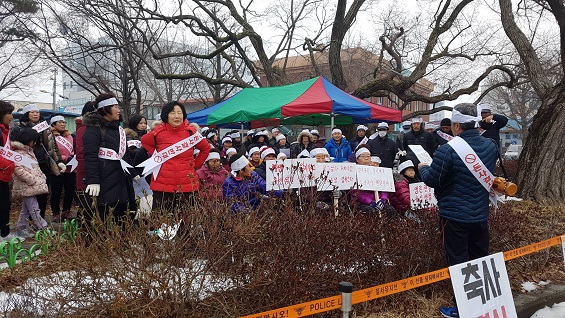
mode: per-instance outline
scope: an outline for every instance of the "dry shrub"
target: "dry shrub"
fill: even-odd
[[[352,281],[356,290],[394,281],[445,267],[436,210],[414,211],[420,221],[397,215],[362,214],[343,209],[339,217],[334,217],[332,212],[318,211],[313,204],[301,209],[289,198],[284,200],[271,199],[256,211],[248,214],[232,214],[228,205],[207,201],[186,202],[175,216],[158,210],[137,224],[128,219],[124,227],[95,225],[92,235],[82,232],[74,245],[63,246],[55,253],[44,258],[41,262],[57,262],[57,270],[42,278],[12,289],[13,296],[2,308],[11,310],[11,316],[136,317],[154,316],[169,317],[235,317],[339,294],[337,284],[341,281]],[[451,298],[451,283],[447,280],[410,291],[354,306],[359,315],[389,312],[388,317],[425,317],[432,307]],[[530,222],[526,213],[516,213],[512,203],[501,206],[491,220],[491,252],[503,251],[529,243],[526,229]],[[165,224],[175,224],[181,216],[185,222],[174,240],[162,240],[146,232]],[[335,317],[336,311],[318,315],[319,317]],[[422,305],[424,298],[433,300],[432,304]]]

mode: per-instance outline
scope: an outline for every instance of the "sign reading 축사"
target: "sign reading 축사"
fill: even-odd
[[[450,274],[458,308],[459,317],[464,318],[485,318],[489,317],[512,318],[518,317],[517,316],[503,256],[502,252],[449,267]]]

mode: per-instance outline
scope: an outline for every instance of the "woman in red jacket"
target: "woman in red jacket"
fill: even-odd
[[[15,167],[14,162],[7,159],[0,155],[0,242],[8,241],[16,236],[10,234],[9,222],[11,201],[10,198],[9,182],[11,181],[12,175]],[[14,110],[14,106],[9,103],[4,101],[0,101],[0,147],[7,145],[7,141],[9,134],[9,125],[13,119],[12,113]]]
[[[209,153],[211,148],[209,144],[188,122],[184,105],[176,101],[165,104],[162,109],[161,116],[163,123],[142,137],[142,144],[149,154],[156,152],[161,154],[159,172],[151,183],[150,187],[153,192],[153,209],[157,208],[174,211],[181,201],[188,199],[200,189],[200,181],[196,171],[202,166]],[[194,159],[194,147],[200,151]],[[168,149],[167,153],[161,152],[174,144],[175,146]]]

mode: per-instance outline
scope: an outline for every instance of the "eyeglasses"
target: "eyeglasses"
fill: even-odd
[[[382,129],[376,129],[379,131],[388,131],[388,129],[384,129],[380,128]]]

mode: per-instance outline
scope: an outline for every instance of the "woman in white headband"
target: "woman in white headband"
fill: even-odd
[[[97,197],[95,210],[91,211],[89,205],[85,209],[85,220],[88,225],[97,212],[103,221],[111,214],[116,222],[123,222],[129,204],[135,202],[131,176],[123,170],[119,154],[125,154],[126,148],[126,138],[125,133],[120,125],[120,115],[119,102],[113,94],[106,93],[97,96],[94,103],[96,111],[83,115],[83,123],[86,127],[83,137],[86,194],[91,198]]]
[[[222,165],[220,161],[220,152],[216,149],[212,149],[209,154],[204,165],[197,171],[197,173],[201,183],[201,190],[198,192],[199,196],[207,200],[218,200],[222,198],[222,186],[229,173]]]
[[[249,168],[249,163],[246,157],[240,154],[236,154],[230,159],[231,173],[224,182],[222,191],[224,199],[230,204],[233,213],[246,213],[257,208],[262,200],[263,196],[269,194],[266,189],[266,182],[256,173]],[[282,197],[283,191],[271,191],[270,193],[278,197]]]
[[[365,190],[357,188],[359,189],[353,189],[349,192],[352,202],[357,202],[359,208],[362,213],[374,213],[383,210],[388,203],[389,193],[380,191],[378,194],[380,200],[376,200],[375,195],[375,191]],[[355,154],[358,165],[371,166],[371,154],[368,145],[364,144],[359,146],[356,151]]]
[[[53,216],[53,220],[63,219],[61,220],[72,219],[74,216],[71,211],[76,185],[76,175],[70,166],[65,166],[60,175],[53,175],[50,180],[51,188],[51,198],[50,203]],[[71,163],[75,155],[75,142],[74,138],[66,128],[66,122],[63,116],[58,115],[51,118],[52,133],[54,137],[62,162],[62,166]],[[62,212],[61,214],[60,199],[64,188],[64,195]]]

